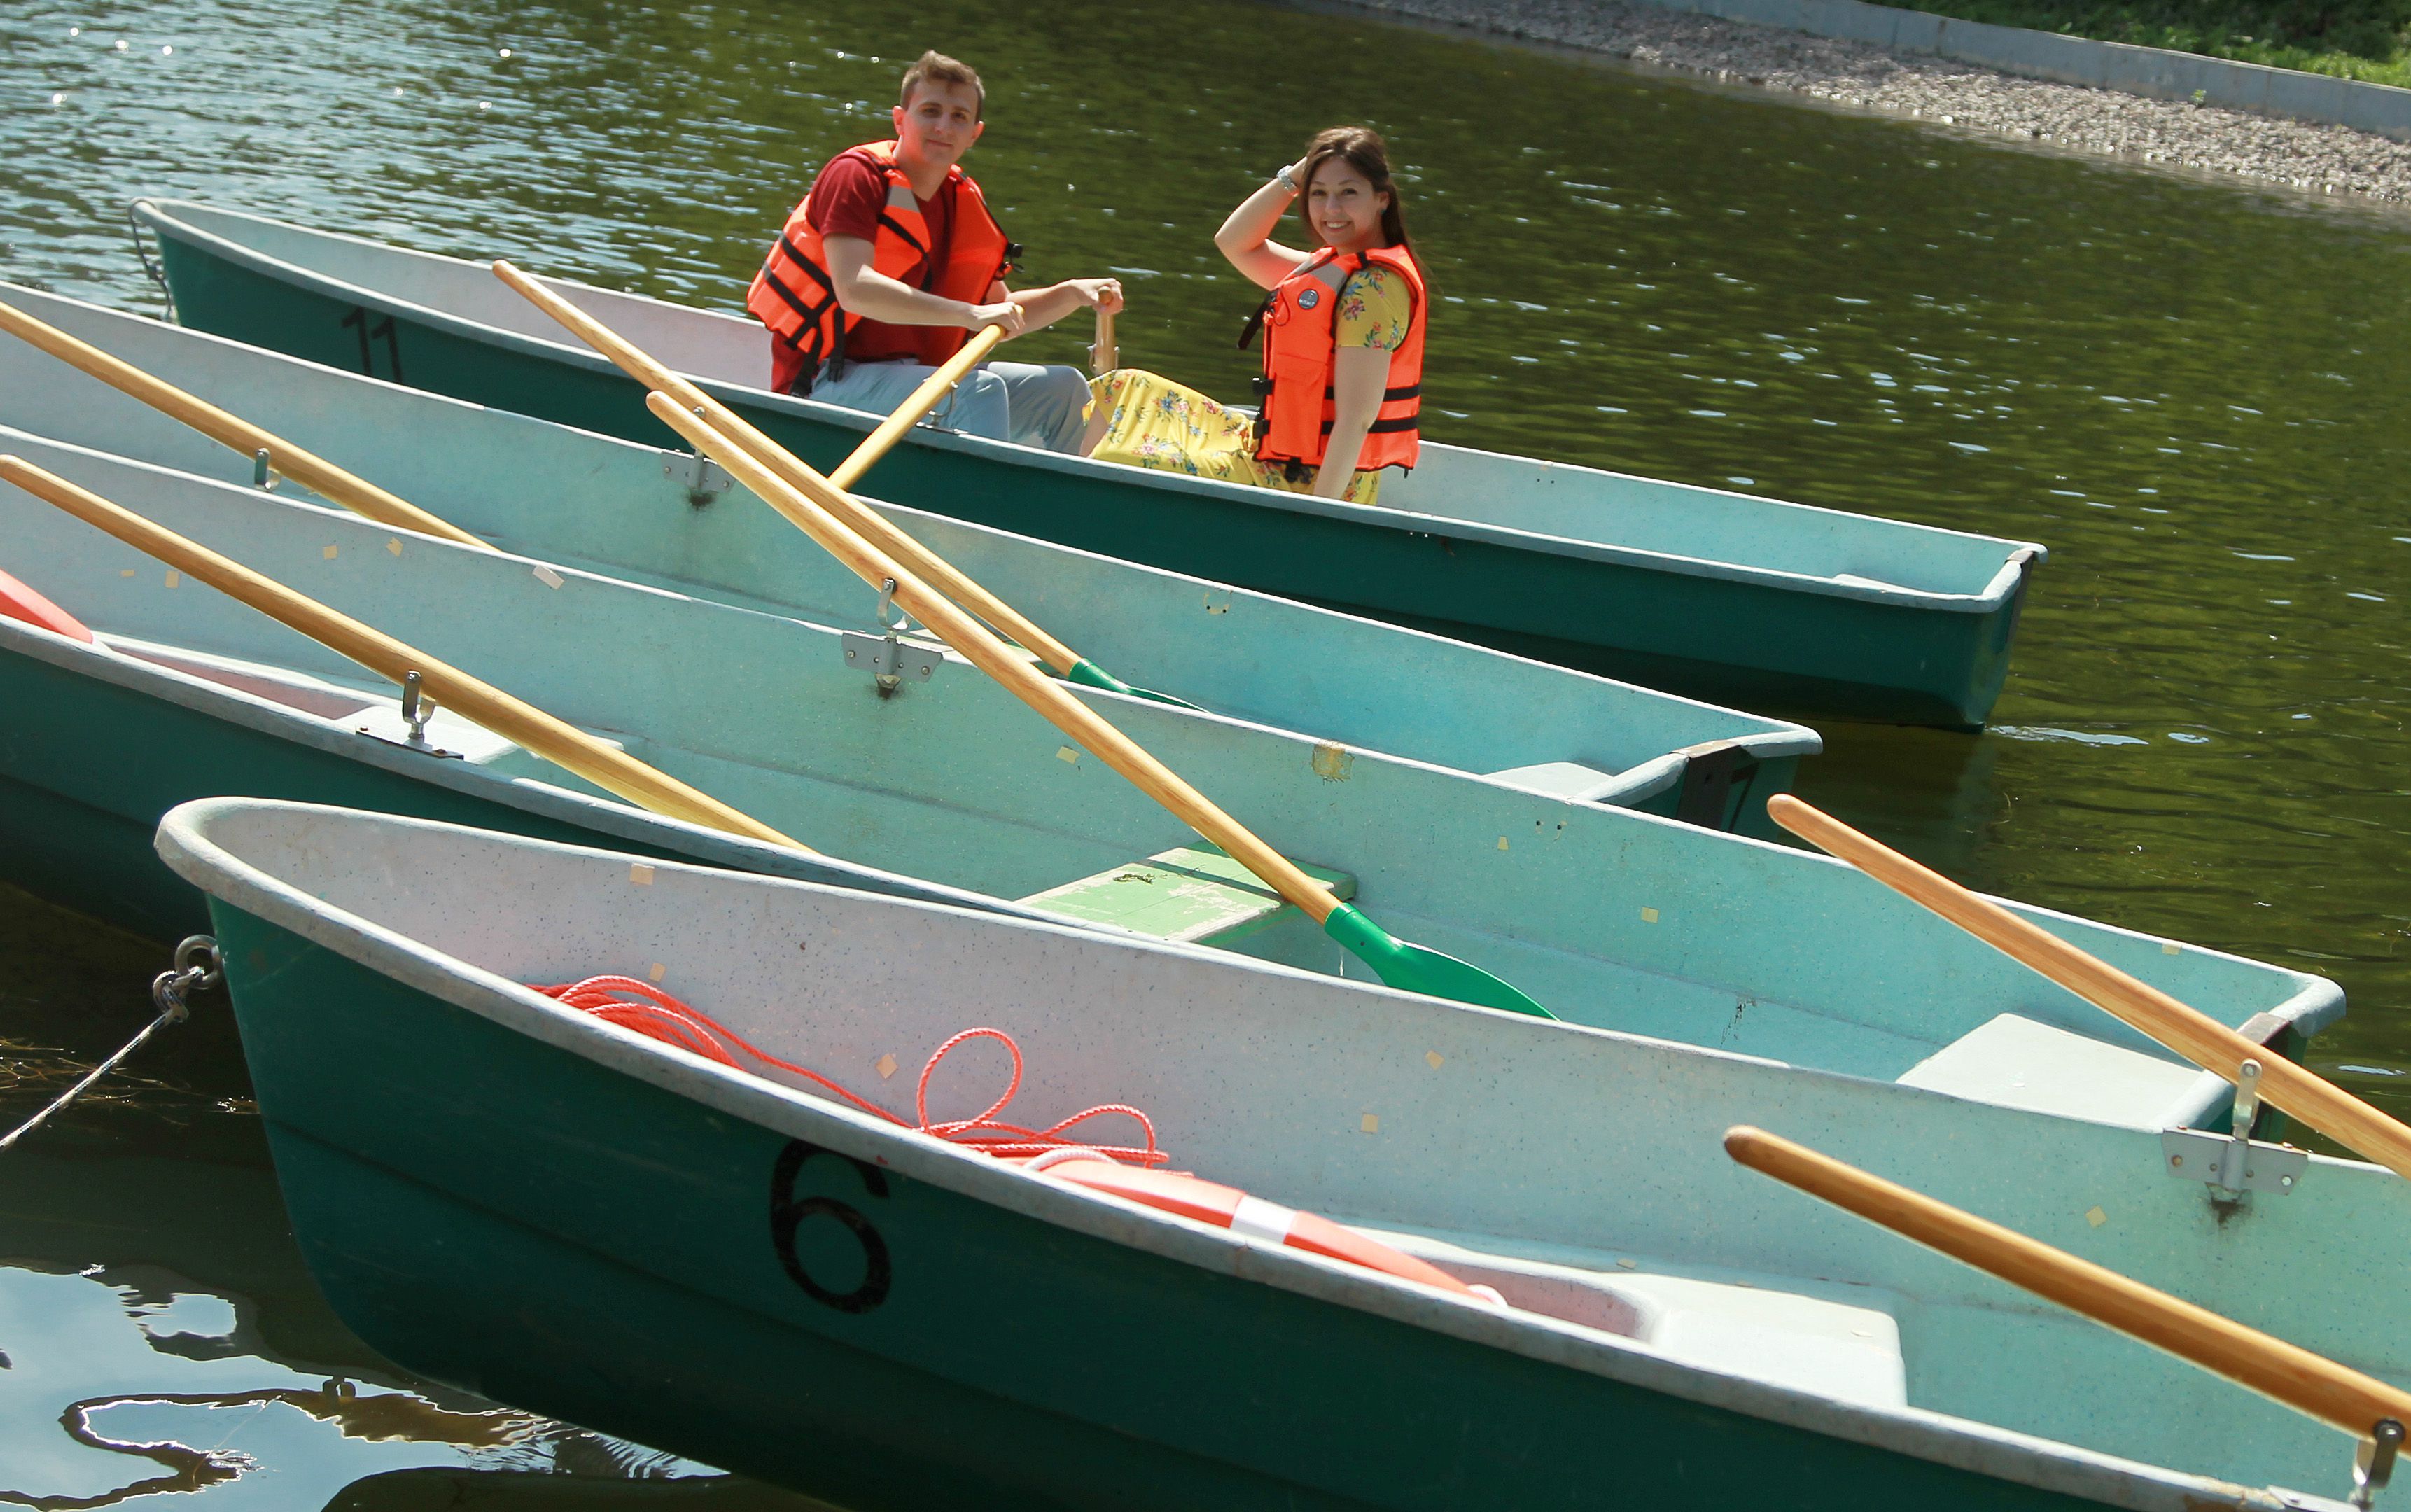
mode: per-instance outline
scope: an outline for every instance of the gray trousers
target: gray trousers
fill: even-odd
[[[1066,453],[1075,450],[1083,430],[1091,392],[1077,368],[993,361],[973,370],[932,413],[931,423],[958,432]],[[848,364],[840,377],[818,379],[810,391],[809,398],[881,415],[890,414],[933,370],[918,363],[893,361]]]

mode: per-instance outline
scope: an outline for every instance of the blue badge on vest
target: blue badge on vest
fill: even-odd
[[[1308,287],[1298,295],[1297,303],[1301,309],[1312,309],[1319,303],[1320,290]]]

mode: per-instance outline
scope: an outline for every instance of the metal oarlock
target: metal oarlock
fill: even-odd
[[[2232,1137],[2238,1141],[2247,1141],[2257,1119],[2260,1102],[2259,1086],[2263,1069],[2258,1059],[2247,1058],[2242,1061],[2239,1071],[2231,1122]]]
[[[262,447],[256,451],[254,458],[253,487],[265,491],[273,491],[276,481],[271,472],[271,454],[270,448]]]
[[[2170,1174],[2204,1182],[2218,1189],[2213,1199],[2231,1199],[2247,1191],[2270,1191],[2281,1196],[2290,1194],[2309,1168],[2309,1153],[2290,1146],[2252,1141],[2249,1136],[2260,1108],[2261,1062],[2248,1057],[2240,1065],[2229,1138],[2197,1129],[2170,1129],[2162,1133],[2163,1156]]]
[[[401,705],[401,715],[407,728],[409,743],[414,747],[426,747],[425,727],[432,712],[424,704],[422,696],[422,675],[415,669],[405,674]]]
[[[2354,1473],[2354,1488],[2348,1499],[2353,1506],[2366,1510],[2371,1507],[2376,1493],[2387,1485],[2405,1432],[2404,1424],[2390,1417],[2374,1424],[2369,1436],[2361,1440],[2357,1447]]]
[[[892,633],[911,627],[911,617],[893,603],[899,586],[894,578],[882,578],[874,615],[875,620],[882,628]],[[888,618],[891,608],[895,609],[896,617],[892,622]]]
[[[899,585],[894,578],[882,578],[874,617],[883,632],[877,636],[847,632],[840,638],[847,665],[873,672],[880,696],[889,696],[900,687],[903,676],[909,673],[923,682],[929,679],[942,657],[936,649],[906,646],[899,633],[912,626],[911,617],[893,602]],[[892,621],[889,617],[891,609],[896,611]]]
[[[4,1153],[69,1105],[139,1048],[163,1025],[183,1022],[188,1015],[187,998],[192,992],[216,985],[223,978],[223,961],[213,938],[195,935],[183,940],[176,949],[173,967],[153,979],[152,995],[160,1013],[129,1041],[82,1077],[70,1089],[0,1140],[0,1153]]]
[[[421,673],[409,669],[405,674],[402,683],[399,713],[404,727],[404,735],[400,740],[375,726],[363,724],[357,727],[358,733],[387,744],[441,759],[465,760],[463,753],[433,745],[426,736],[426,726],[436,712],[436,706],[424,696]]]

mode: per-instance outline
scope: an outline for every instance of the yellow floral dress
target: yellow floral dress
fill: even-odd
[[[1092,456],[1100,460],[1303,493],[1312,491],[1312,473],[1293,483],[1283,470],[1268,469],[1253,456],[1252,416],[1230,409],[1197,391],[1144,370],[1120,369],[1091,381],[1093,403],[1106,407],[1112,418]],[[1371,266],[1352,275],[1341,290],[1335,345],[1393,351],[1405,341],[1412,313],[1411,295],[1403,278],[1387,269]],[[1359,470],[1353,476],[1344,497],[1361,505],[1376,502],[1379,470]]]

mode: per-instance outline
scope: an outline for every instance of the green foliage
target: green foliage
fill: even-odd
[[[2396,84],[2411,86],[2411,0],[1888,0],[1927,12]]]

